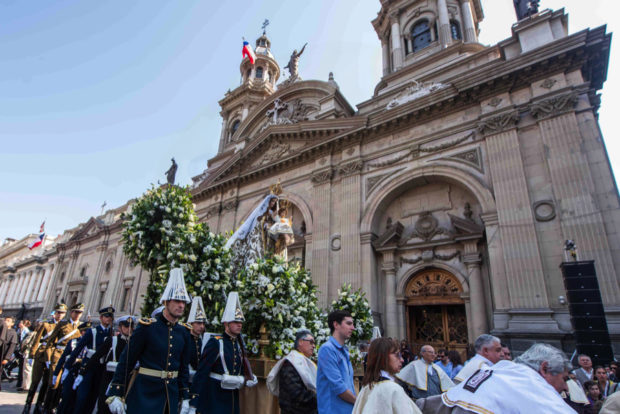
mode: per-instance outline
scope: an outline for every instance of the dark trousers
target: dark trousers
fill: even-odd
[[[75,375],[73,373],[69,373],[66,378],[62,385],[61,397],[59,405],[58,404],[57,414],[72,414],[74,410],[75,399],[76,393],[73,389],[73,384],[75,379]]]
[[[33,367],[32,372],[31,383],[26,400],[26,404],[31,404],[34,398],[34,394],[35,394],[40,382],[41,384],[41,388],[37,398],[37,404],[42,404],[45,400],[45,395],[48,388],[49,378],[49,370],[46,366],[45,362],[41,362],[38,358],[33,361]]]
[[[99,394],[99,383],[101,379],[101,371],[97,370],[93,370],[84,374],[83,380],[80,384],[76,391],[75,405],[74,414],[90,413],[95,408]]]
[[[22,357],[20,357],[16,360],[18,360],[18,369],[17,386],[20,387],[22,386],[23,380],[23,372],[24,358]]]

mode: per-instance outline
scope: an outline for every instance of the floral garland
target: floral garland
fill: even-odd
[[[270,257],[265,259],[261,259],[247,268],[240,276],[236,284],[239,291],[246,319],[244,330],[247,334],[247,345],[251,354],[259,355],[259,348],[260,330],[263,323],[269,335],[269,344],[264,350],[266,356],[270,358],[279,359],[288,354],[294,348],[295,333],[301,329],[307,329],[314,335],[316,340],[321,343],[327,340],[329,332],[326,322],[326,315],[317,307],[317,288],[312,282],[309,273],[298,265],[288,264],[277,257]]]
[[[341,310],[345,310],[350,312],[355,324],[355,330],[349,340],[349,346],[350,356],[353,362],[361,362],[362,357],[358,347],[362,342],[370,339],[372,335],[373,324],[373,320],[371,308],[365,296],[365,292],[360,289],[353,291],[351,284],[344,284],[338,291],[338,299],[333,301],[331,307],[330,311]]]
[[[220,330],[219,323],[226,299],[226,295],[231,287],[231,279],[230,252],[224,248],[226,237],[210,232],[206,224],[198,223],[188,186],[184,188],[168,185],[157,188],[153,187],[140,197],[123,216],[123,251],[133,264],[138,264],[151,273],[150,280],[144,300],[142,312],[146,316],[159,305],[159,301],[167,283],[169,270],[177,266],[183,269],[187,288],[190,295],[200,295],[205,303],[208,330]]]

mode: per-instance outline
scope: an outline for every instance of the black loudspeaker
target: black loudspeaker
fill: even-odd
[[[613,358],[613,353],[596,273],[593,261],[578,261],[574,262],[563,262],[560,267],[562,271],[568,305],[578,353],[588,355],[592,358],[594,365],[609,363]]]

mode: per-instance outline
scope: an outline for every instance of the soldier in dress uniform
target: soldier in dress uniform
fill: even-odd
[[[37,329],[31,350],[31,354],[33,357],[33,365],[32,369],[31,384],[27,396],[23,414],[30,413],[31,404],[41,381],[41,387],[35,407],[34,414],[38,414],[42,412],[43,404],[48,386],[49,379],[48,358],[46,350],[47,341],[56,326],[66,314],[68,308],[64,303],[60,303],[55,306],[53,316],[51,320],[46,322],[42,322]]]
[[[113,331],[112,327],[115,309],[110,305],[99,310],[99,315],[100,325],[87,331],[78,343],[76,349],[73,351],[65,364],[66,369],[72,367],[78,354],[80,354],[83,349],[87,349],[86,354],[87,358],[83,359],[82,364],[86,364],[92,356],[103,343],[106,338],[112,335]],[[74,382],[73,388],[77,390],[76,394],[74,410],[75,414],[87,413],[92,412],[96,404],[100,382],[104,368],[102,364],[96,360],[92,369],[85,373],[77,376]]]
[[[59,402],[61,391],[58,377],[56,382],[52,382],[53,373],[66,347],[72,339],[81,337],[79,329],[80,319],[84,310],[84,305],[80,303],[73,305],[70,309],[69,318],[58,323],[54,329],[47,342],[46,348],[49,358],[49,387],[46,393],[44,405],[44,412],[55,412],[57,406]]]
[[[107,397],[105,394],[112,379],[119,359],[129,340],[136,322],[131,315],[126,315],[117,319],[118,328],[119,334],[114,336],[108,336],[102,344],[87,362],[80,367],[79,374],[85,377],[87,373],[96,371],[101,374],[101,379],[99,383],[97,402],[97,414],[106,414],[110,413],[109,409],[105,401]],[[102,372],[98,371],[102,363],[104,368]]]
[[[201,297],[194,297],[192,303],[188,319],[188,326],[192,338],[191,345],[190,367],[194,370],[196,370],[199,362],[202,349],[202,337],[205,331],[206,315]]]
[[[164,304],[165,308],[152,319],[142,318],[133,334],[129,343],[121,355],[108,394],[107,403],[111,412],[115,414],[134,413],[162,413],[177,414],[180,400],[182,400],[182,407],[189,407],[189,367],[191,338],[188,329],[177,321],[183,316],[186,304],[192,302],[185,286],[182,269],[172,269],[160,302]],[[135,366],[139,361],[139,368],[132,376],[128,384],[126,381],[127,375]]]
[[[196,373],[194,377],[191,390],[192,398],[189,409],[180,414],[209,413],[222,413],[239,414],[239,389],[245,386],[252,387],[257,384],[257,379],[251,372],[249,365],[245,356],[245,349],[240,335],[245,318],[241,309],[237,292],[230,292],[222,319],[225,329],[224,334],[211,337],[204,350]]]
[[[55,384],[58,382],[58,378],[60,375],[60,387],[62,387],[60,394],[60,402],[56,411],[58,414],[71,413],[73,412],[73,403],[75,395],[73,388],[73,382],[77,374],[77,370],[64,370],[64,363],[71,353],[76,347],[79,341],[79,338],[73,338],[66,347],[60,359],[57,364],[52,376],[52,383]],[[86,330],[91,328],[91,322],[85,322],[77,326],[82,336]]]

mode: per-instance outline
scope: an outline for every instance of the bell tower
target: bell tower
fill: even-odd
[[[484,17],[480,0],[411,0],[407,1],[381,0],[382,7],[377,16],[372,23],[382,43],[383,75],[387,75],[438,52],[457,44],[478,43],[479,23]]]
[[[226,152],[236,146],[244,137],[238,137],[236,133],[241,125],[255,106],[274,93],[276,89],[276,83],[280,76],[280,68],[270,50],[271,43],[264,29],[262,34],[256,41],[255,53],[256,57],[253,65],[248,57],[244,57],[240,65],[241,85],[225,94],[224,98],[219,101],[223,121],[219,149],[219,153]]]

